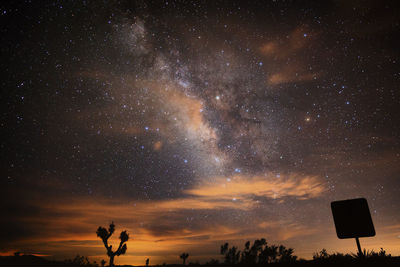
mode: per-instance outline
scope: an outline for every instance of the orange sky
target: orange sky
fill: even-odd
[[[177,199],[153,201],[105,201],[100,198],[96,200],[81,197],[71,200],[59,200],[43,203],[31,203],[39,206],[42,211],[40,215],[23,217],[22,221],[37,234],[27,238],[23,238],[10,244],[11,250],[3,251],[2,255],[18,251],[43,255],[58,259],[70,258],[77,254],[86,255],[93,260],[100,260],[105,257],[105,250],[100,240],[95,233],[98,226],[107,226],[111,221],[115,222],[117,229],[110,243],[116,243],[120,231],[127,230],[130,235],[127,254],[116,259],[117,264],[143,265],[146,258],[150,258],[150,264],[175,263],[180,262],[178,255],[183,252],[189,252],[189,261],[197,261],[204,262],[212,258],[222,260],[218,254],[220,245],[226,242],[242,247],[246,241],[265,237],[270,244],[281,244],[295,248],[295,254],[303,258],[310,258],[317,248],[325,248],[330,252],[354,252],[356,247],[354,240],[339,240],[336,236],[333,224],[327,225],[308,226],[290,219],[253,221],[247,220],[240,224],[229,222],[207,220],[196,223],[190,212],[209,214],[210,212],[223,213],[227,210],[240,210],[244,211],[257,210],[259,204],[255,197],[267,197],[274,198],[278,206],[287,201],[287,197],[296,197],[300,202],[320,197],[325,191],[324,185],[315,177],[281,177],[281,180],[273,179],[269,180],[267,174],[263,177],[245,177],[238,175],[228,180],[221,177],[217,177],[186,191],[186,197]],[[362,248],[378,250],[383,246],[388,252],[396,255],[400,253],[398,242],[400,235],[400,225],[382,225],[379,220],[375,224],[377,236],[370,238],[361,238]]]

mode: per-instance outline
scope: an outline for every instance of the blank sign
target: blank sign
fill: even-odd
[[[331,207],[337,234],[338,238],[342,239],[347,238],[364,237],[375,236],[375,231],[374,227],[370,213],[367,201],[365,198],[357,198],[359,199],[354,199],[338,201],[331,202]]]

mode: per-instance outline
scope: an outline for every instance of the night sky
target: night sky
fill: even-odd
[[[400,255],[400,48],[400,10],[394,1],[289,1],[28,1],[0,6],[1,34],[1,104],[0,254],[5,255],[18,251],[59,259],[72,258],[78,253],[96,260],[107,258],[104,247],[95,232],[98,226],[106,226],[114,220],[116,226],[115,243],[120,231],[127,229],[130,234],[127,255],[116,258],[116,264],[143,264],[149,256],[151,264],[180,262],[179,253],[189,252],[188,262],[220,259],[219,246],[226,242],[243,247],[245,241],[264,237],[269,244],[281,244],[295,249],[295,254],[303,258],[312,258],[312,253],[325,248],[330,252],[356,252],[355,241],[337,239],[330,208],[330,201],[362,197],[367,198],[377,234],[374,238],[361,238],[361,247],[377,251],[382,247],[394,255]]]

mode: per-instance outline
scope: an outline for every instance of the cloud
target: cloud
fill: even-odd
[[[305,199],[314,198],[320,196],[325,190],[324,184],[319,181],[318,177],[312,176],[301,177],[297,176],[282,177],[278,178],[272,175],[249,177],[238,175],[229,180],[223,177],[219,177],[212,179],[212,182],[208,182],[196,188],[187,190],[186,193],[207,199],[221,199],[247,202],[254,196],[270,198],[274,198],[295,197],[301,199]]]
[[[295,224],[289,226],[282,222],[266,222],[262,224],[236,225],[222,218],[210,221],[199,219],[198,214],[195,220],[190,221],[193,209],[200,213],[204,207],[200,205],[192,207],[188,205],[196,202],[179,202],[169,201],[129,203],[97,201],[86,199],[76,199],[74,202],[44,205],[41,216],[27,217],[23,220],[27,227],[33,228],[34,236],[27,236],[23,239],[13,243],[6,242],[9,251],[21,251],[27,253],[32,251],[45,255],[52,255],[56,258],[65,257],[74,257],[77,253],[90,256],[92,260],[99,260],[106,257],[105,252],[100,239],[96,238],[95,231],[99,225],[105,226],[113,220],[116,224],[116,233],[109,242],[114,245],[118,242],[118,232],[126,229],[131,237],[128,243],[128,251],[126,256],[118,258],[118,263],[140,264],[144,257],[151,257],[154,264],[160,264],[164,261],[177,262],[176,255],[183,250],[203,258],[218,257],[218,247],[225,242],[236,242],[240,240],[267,237],[269,241],[276,240],[285,241],[295,236],[311,234],[306,228]],[[65,216],[53,216],[54,211]],[[241,240],[238,244],[243,245]]]
[[[275,59],[285,59],[289,56],[293,55],[297,52],[307,47],[310,42],[311,38],[310,30],[307,26],[303,25],[295,29],[283,39],[283,38],[278,41],[271,41],[263,44],[260,49],[261,53],[265,56],[271,57]]]
[[[317,78],[317,73],[310,73],[306,71],[301,67],[294,65],[289,65],[284,67],[284,69],[269,76],[268,79],[268,83],[272,85],[275,85],[285,83],[297,82],[310,81]]]
[[[393,230],[400,231],[400,224],[393,224],[395,225],[390,225],[383,228]]]
[[[270,240],[287,240],[300,235],[314,234],[311,230],[290,220],[271,221],[260,213],[252,224],[244,223],[233,219],[226,221],[224,214],[233,214],[229,216],[235,219],[235,214],[246,214],[254,211],[262,198],[275,199],[277,205],[288,196],[300,199],[318,198],[324,190],[323,184],[315,177],[292,176],[277,178],[269,175],[252,177],[252,176],[239,175],[229,178],[225,177],[205,178],[203,182],[183,191],[183,198],[143,201],[106,200],[100,197],[89,197],[77,196],[73,199],[67,196],[61,196],[50,201],[48,196],[44,202],[39,198],[32,199],[31,205],[37,212],[19,214],[16,219],[12,216],[1,226],[6,229],[17,229],[22,225],[26,231],[18,239],[1,240],[10,251],[32,252],[57,257],[72,257],[78,253],[88,255],[97,260],[103,257],[104,249],[94,232],[99,225],[105,226],[112,221],[116,223],[118,231],[127,229],[131,236],[128,246],[128,256],[119,262],[139,264],[141,260],[137,255],[154,256],[154,264],[156,259],[173,261],[175,256],[170,255],[171,251],[180,251],[190,248],[200,254],[207,247],[206,252],[209,258],[217,255],[219,247],[223,242],[255,238],[266,237]],[[117,242],[117,234],[110,243]]]
[[[272,73],[267,76],[267,83],[270,85],[276,85],[284,83],[299,82],[309,81],[317,78],[318,73],[313,70],[308,63],[309,61],[305,55],[309,54],[312,47],[317,34],[304,24],[296,28],[289,34],[285,38],[281,38],[277,40],[264,43],[259,49],[260,53],[267,59],[268,59],[273,67]]]

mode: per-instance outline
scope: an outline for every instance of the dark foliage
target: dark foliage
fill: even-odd
[[[263,266],[292,267],[303,267],[324,266],[351,267],[394,266],[400,266],[400,257],[393,257],[387,254],[382,248],[380,252],[369,252],[365,258],[360,258],[347,254],[343,254],[339,253],[329,254],[324,250],[314,254],[314,260],[298,260],[290,262],[280,262],[278,261],[267,263],[248,264],[240,263],[236,266],[243,267],[259,267]],[[21,267],[95,267],[100,266],[94,262],[89,262],[86,257],[80,256],[79,255],[73,259],[64,261],[49,261],[40,257],[29,255],[21,255],[19,256],[6,256],[0,257],[0,266]],[[226,267],[232,264],[222,264],[215,260],[211,260],[211,261],[203,265],[196,263],[190,263],[189,266],[194,267],[199,267],[203,266],[212,267]],[[182,265],[168,265],[164,264],[164,266],[173,267],[179,267]],[[126,267],[133,267],[129,265],[123,265]]]
[[[284,246],[268,245],[265,239],[259,240],[255,240],[253,244],[246,242],[243,251],[239,251],[237,247],[229,247],[228,242],[221,246],[220,252],[224,257],[225,262],[220,264],[218,260],[212,260],[204,264],[194,263],[189,263],[189,267],[199,267],[203,266],[210,267],[227,267],[231,265],[235,265],[239,267],[253,267],[272,266],[287,267],[340,266],[368,267],[377,266],[400,266],[400,257],[393,257],[382,248],[379,252],[369,251],[364,251],[362,255],[337,253],[329,254],[325,248],[320,251],[313,254],[313,260],[297,260],[297,257],[293,255],[293,249]],[[83,256],[78,255],[73,259],[62,261],[49,261],[42,258],[30,255],[24,255],[15,252],[14,256],[6,256],[0,257],[0,266],[18,267],[16,266],[32,267],[100,267],[96,262],[90,262],[88,258]],[[99,235],[101,235],[107,240],[113,232],[114,226],[111,224],[109,230],[104,231],[99,227]],[[126,242],[129,238],[125,231],[120,234],[120,239],[122,243]],[[179,257],[183,260],[184,265],[189,254],[183,252]],[[168,267],[178,267],[183,265],[168,265]],[[105,261],[101,260],[101,266],[105,266]],[[146,265],[149,265],[149,259],[146,259]],[[123,265],[126,267],[132,267],[129,265]]]
[[[256,239],[251,247],[250,245],[250,241],[246,241],[244,249],[241,253],[236,246],[229,248],[228,242],[221,246],[220,254],[224,255],[226,264],[238,264],[238,263],[246,265],[264,264],[277,263],[290,263],[296,261],[297,257],[293,255],[294,251],[292,248],[287,248],[282,245],[278,246],[274,245],[269,246],[264,238],[257,240]]]
[[[0,257],[0,266],[6,266],[15,267],[19,266],[28,267],[100,267],[96,262],[90,262],[88,258],[84,256],[77,255],[75,258],[62,261],[49,261],[43,258],[31,255],[15,255],[14,257],[10,256]]]
[[[71,266],[81,266],[92,267],[96,267],[99,265],[94,261],[92,264],[87,257],[78,255],[73,259],[63,261],[68,265]]]
[[[389,253],[388,255],[382,247],[379,252],[369,251],[364,250],[362,254],[348,254],[336,253],[330,254],[324,249],[318,252],[314,253],[313,258],[313,263],[317,264],[321,264],[329,266],[343,265],[344,266],[380,266],[400,266],[400,262],[399,257],[392,257]]]

